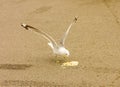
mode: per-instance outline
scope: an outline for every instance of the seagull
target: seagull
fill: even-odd
[[[41,34],[43,37],[49,41],[48,44],[51,48],[54,54],[57,56],[60,55],[58,56],[63,56],[64,58],[69,56],[70,54],[69,50],[65,48],[65,44],[64,46],[66,38],[73,24],[74,25],[75,24],[78,18],[79,17],[75,17],[69,26],[61,39],[59,43],[55,43],[57,42],[49,35],[43,31],[34,27],[30,25],[28,25],[24,23],[21,24],[21,26],[27,30],[30,30],[36,32],[37,34]]]

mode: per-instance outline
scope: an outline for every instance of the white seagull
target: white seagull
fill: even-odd
[[[59,55],[64,57],[68,57],[70,54],[68,50],[66,49],[64,44],[67,36],[69,32],[70,28],[71,30],[72,25],[76,23],[77,19],[77,17],[75,17],[71,24],[69,26],[67,30],[60,41],[58,45],[55,40],[49,35],[43,31],[32,26],[22,23],[21,26],[25,28],[27,30],[31,30],[37,33],[42,35],[43,37],[49,41],[48,45],[52,48],[53,52],[55,55]]]

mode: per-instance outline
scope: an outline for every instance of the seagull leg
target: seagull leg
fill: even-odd
[[[65,62],[69,62],[70,61],[69,58],[65,57],[64,58]]]
[[[65,62],[67,61],[67,58],[65,57],[63,57]]]
[[[57,59],[58,57],[58,55],[56,53],[55,56],[56,61],[54,62],[59,63],[61,62]]]
[[[58,58],[57,54],[55,54],[55,58]]]

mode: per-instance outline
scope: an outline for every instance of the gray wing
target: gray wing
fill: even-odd
[[[21,26],[25,28],[27,30],[31,29],[33,31],[39,34],[40,34],[46,39],[52,43],[54,47],[57,47],[57,44],[55,40],[49,35],[43,31],[34,27],[31,26],[26,24],[21,24]]]
[[[60,45],[64,46],[65,41],[68,34],[73,24],[75,24],[78,18],[79,17],[75,17],[71,24],[69,26],[67,30],[60,41]]]

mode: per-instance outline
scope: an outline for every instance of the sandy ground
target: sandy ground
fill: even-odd
[[[119,87],[120,85],[120,0],[0,0],[0,59],[0,87]],[[79,16],[77,23],[73,26],[68,37],[66,41],[66,48],[68,48],[71,54],[69,58],[70,60],[79,61],[79,65],[76,67],[72,67],[62,68],[59,64],[55,62],[55,58],[53,54],[51,49],[47,45],[47,41],[42,37],[37,35],[32,32],[29,32],[23,29],[20,25],[20,23],[25,23],[30,24],[38,28],[43,28],[43,30],[59,41],[59,39],[73,19],[75,15]]]

